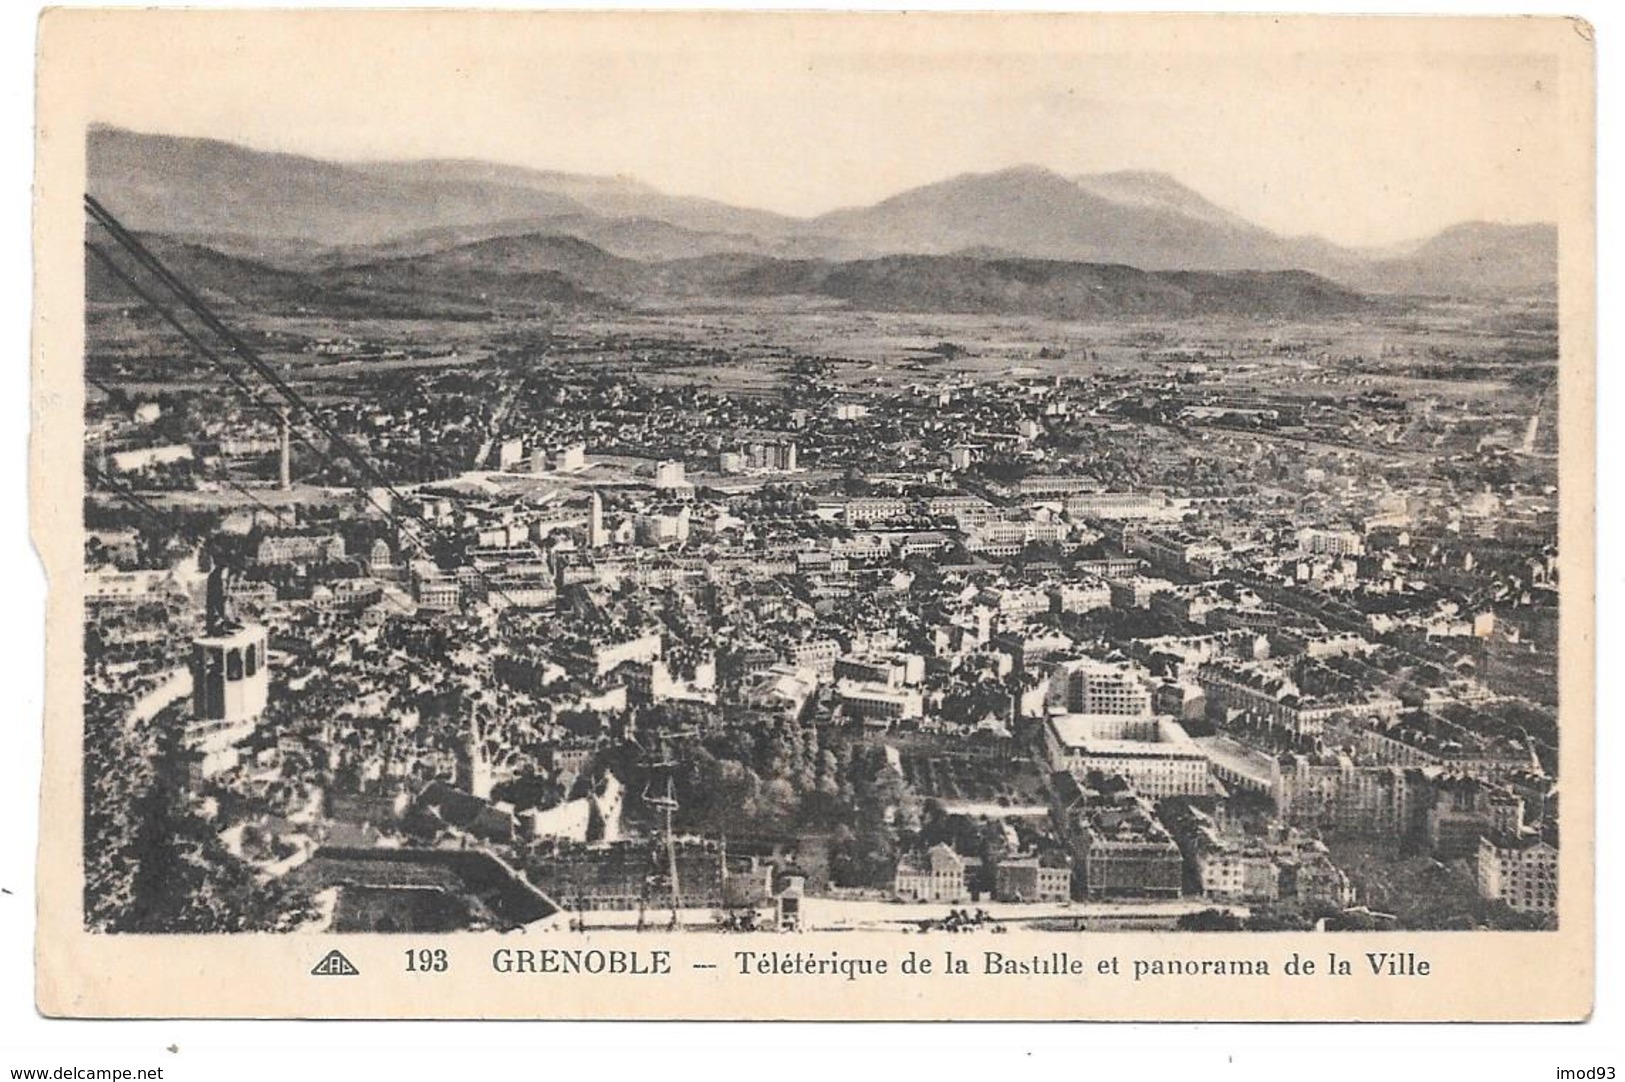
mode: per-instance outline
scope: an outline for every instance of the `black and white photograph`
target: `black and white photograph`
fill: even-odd
[[[1509,932],[1529,950],[1590,927],[1591,786],[1589,659],[1568,648],[1590,618],[1589,356],[1574,354],[1564,253],[1588,248],[1589,178],[1573,173],[1576,52],[1559,20],[1467,37],[1390,23],[1346,37],[1317,22],[1199,24],[990,17],[865,28],[863,17],[543,16],[475,18],[349,13],[324,33],[375,62],[364,77],[314,52],[292,73],[272,62],[310,37],[291,14],[151,54],[199,61],[175,93],[86,78],[76,191],[48,190],[62,210],[57,259],[80,261],[77,355],[54,354],[49,424],[77,426],[50,463],[79,581],[57,596],[80,667],[49,735],[72,723],[77,926],[95,942],[268,933],[305,943],[311,974],[361,978],[375,963],[348,945],[380,935],[391,969],[445,971],[451,934],[481,934],[478,966],[498,974],[658,973],[692,943],[732,979],[861,979],[880,969],[846,943],[963,957],[981,981],[1098,975],[1193,995],[1232,979],[1278,978],[1283,932],[1375,980],[1429,977],[1415,933],[1444,933],[1465,955]],[[125,24],[83,21],[89,56]]]

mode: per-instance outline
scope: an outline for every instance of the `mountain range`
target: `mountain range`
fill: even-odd
[[[1554,296],[1558,240],[1554,226],[1465,223],[1385,252],[1344,248],[1318,238],[1281,236],[1225,210],[1166,174],[1128,171],[1068,177],[1034,165],[953,177],[869,204],[802,219],[662,191],[632,178],[575,174],[464,160],[336,162],[220,142],[96,127],[87,138],[87,189],[132,228],[158,238],[168,252],[206,276],[204,286],[253,300],[327,309],[381,303],[417,308],[427,301],[458,309],[514,303],[634,305],[655,297],[808,295],[854,307],[1071,316],[1166,311],[1349,311],[1366,294]]]

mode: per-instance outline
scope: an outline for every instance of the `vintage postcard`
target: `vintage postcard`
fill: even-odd
[[[40,20],[32,522],[51,585],[36,995],[48,1016],[627,1019],[1575,1020],[1593,1001],[1594,80],[1591,29],[1580,20],[1093,15],[107,11],[54,9]]]

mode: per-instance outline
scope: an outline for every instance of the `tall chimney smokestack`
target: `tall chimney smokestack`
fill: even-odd
[[[284,405],[280,411],[281,426],[280,437],[280,457],[279,478],[280,488],[285,491],[291,489],[291,428],[288,408]]]

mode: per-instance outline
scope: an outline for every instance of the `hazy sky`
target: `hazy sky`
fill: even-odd
[[[84,86],[94,118],[143,130],[209,136],[329,158],[468,157],[573,171],[629,174],[665,190],[802,215],[876,199],[960,172],[1035,162],[1068,174],[1134,168],[1166,171],[1226,208],[1284,234],[1314,233],[1345,244],[1385,244],[1427,234],[1460,220],[1532,221],[1553,218],[1572,170],[1554,136],[1561,80],[1551,27],[1532,37],[1511,19],[1464,30],[1399,19],[1377,23],[1086,21],[963,19],[943,23],[897,15],[793,19],[680,17],[640,22],[624,17],[382,17],[352,12],[328,20],[239,15],[212,23],[179,13],[146,23],[150,37],[113,18],[93,48]]]

